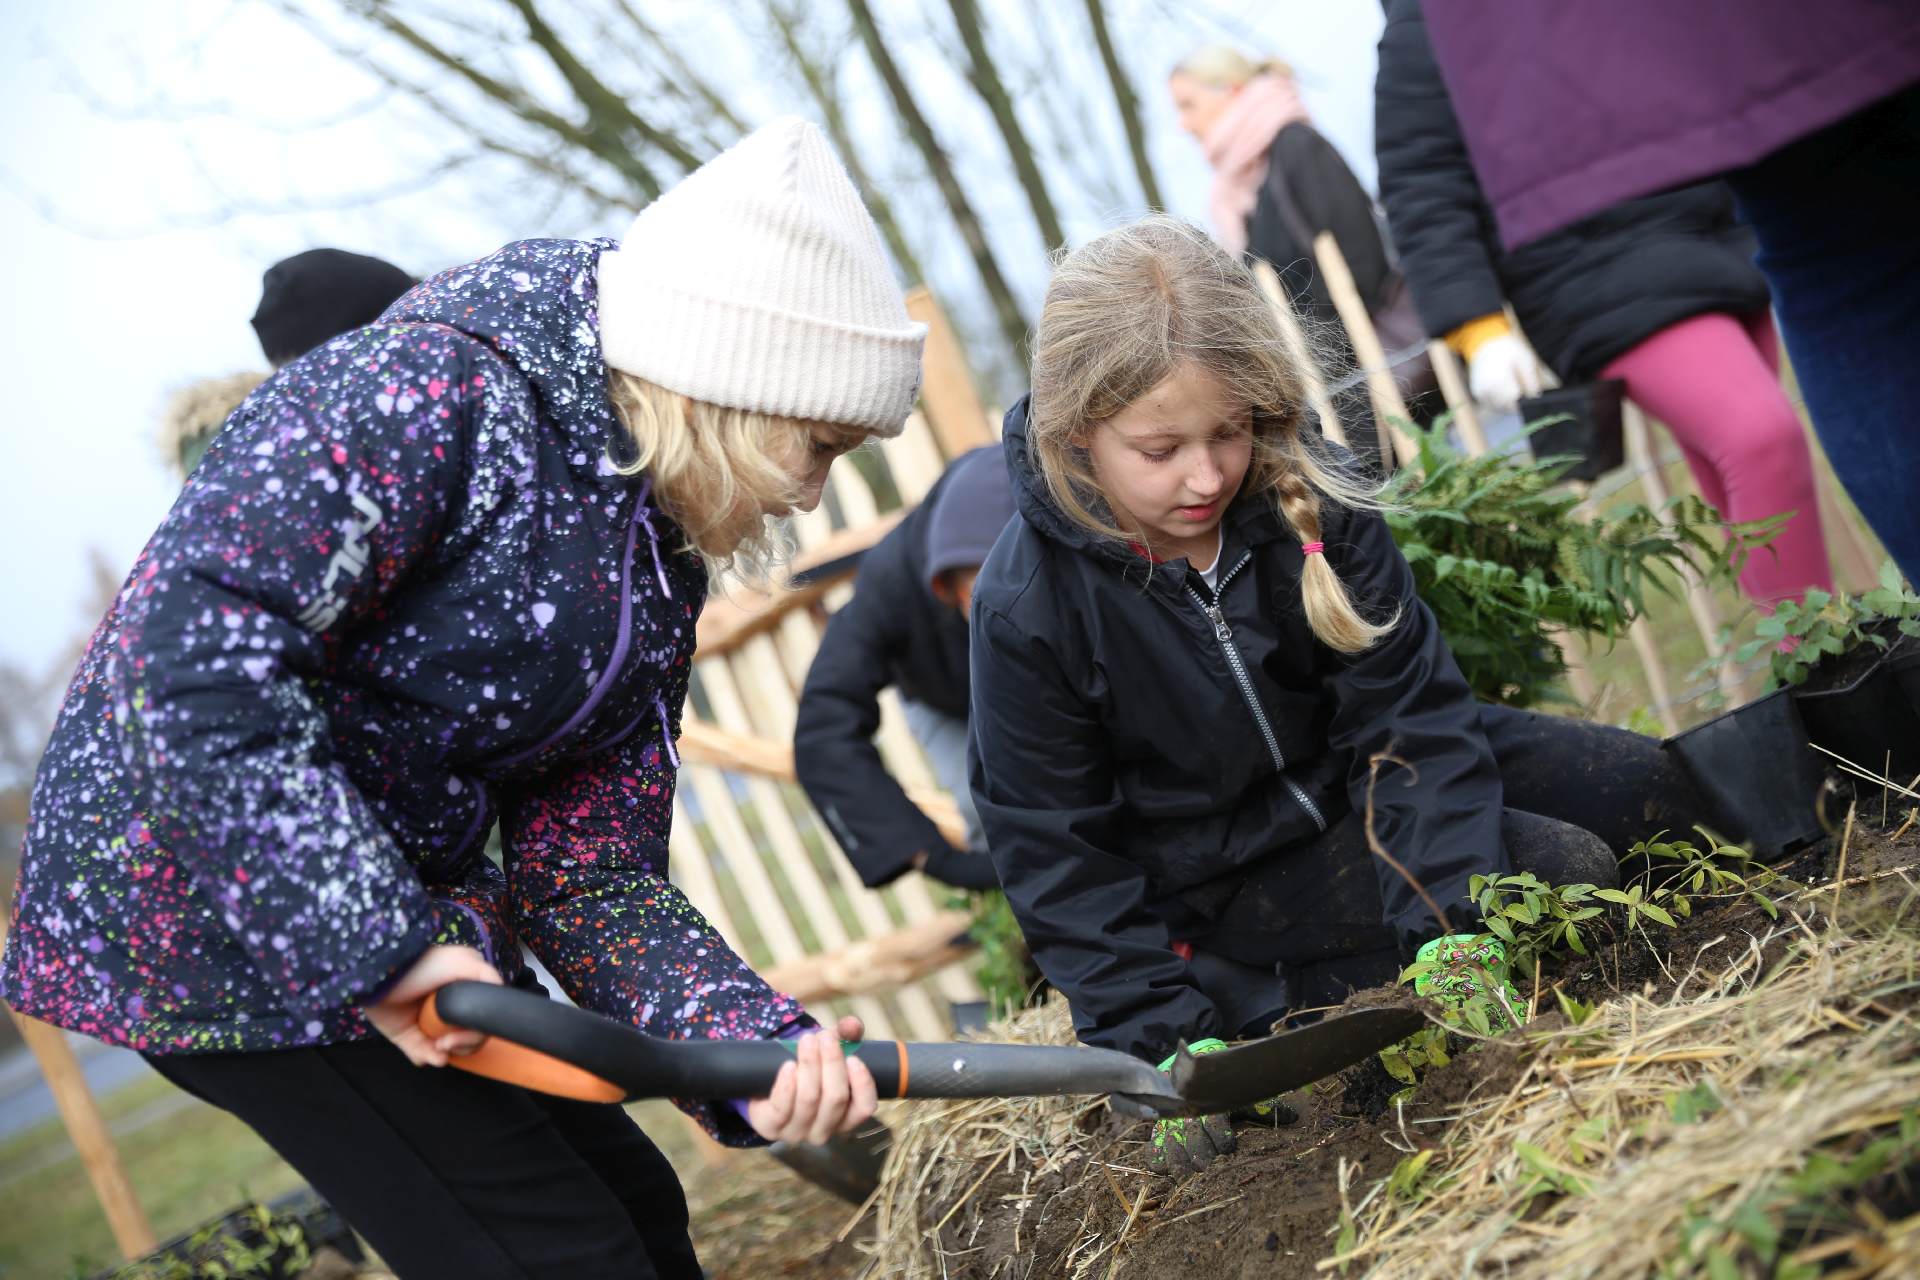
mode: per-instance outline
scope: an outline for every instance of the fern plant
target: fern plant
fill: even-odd
[[[1660,513],[1642,504],[1618,507],[1599,517],[1578,513],[1582,495],[1555,486],[1568,460],[1499,455],[1470,457],[1451,447],[1440,425],[1430,430],[1408,427],[1420,446],[1417,461],[1390,480],[1383,496],[1392,504],[1385,517],[1413,572],[1419,595],[1431,609],[1471,688],[1482,699],[1522,707],[1566,696],[1556,687],[1566,668],[1552,633],[1565,630],[1617,640],[1645,610],[1652,592],[1678,598],[1681,569],[1688,567],[1710,580],[1734,577],[1749,553],[1771,538],[1780,520],[1731,524],[1696,496],[1675,498]]]

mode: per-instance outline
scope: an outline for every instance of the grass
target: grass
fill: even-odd
[[[249,1200],[271,1198],[302,1185],[302,1178],[236,1118],[179,1093],[163,1079],[149,1076],[100,1099],[101,1109],[115,1136],[127,1174],[161,1241],[185,1232]],[[27,1280],[90,1275],[120,1261],[114,1240],[82,1166],[57,1119],[50,1119],[0,1146],[0,1280]],[[714,1150],[668,1102],[647,1102],[628,1109],[692,1187],[724,1188],[709,1160]],[[695,1203],[695,1243],[706,1253],[705,1205]],[[155,1117],[139,1124],[142,1113]]]
[[[250,1199],[267,1199],[299,1186],[302,1179],[235,1118],[188,1098],[183,1105],[127,1132],[116,1132],[122,1162],[159,1238],[165,1240]],[[0,1179],[7,1211],[0,1217],[0,1276],[8,1280],[90,1274],[118,1261],[118,1252],[83,1168],[57,1120],[50,1120],[0,1146]],[[168,1082],[152,1076],[125,1087],[101,1101],[109,1125],[119,1127],[136,1114],[180,1095]],[[10,1175],[15,1169],[36,1169],[15,1181]]]

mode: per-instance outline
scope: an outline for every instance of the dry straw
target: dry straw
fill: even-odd
[[[1629,993],[1600,1006],[1583,1025],[1529,1032],[1536,1043],[1520,1076],[1442,1116],[1403,1115],[1399,1133],[1435,1144],[1418,1155],[1420,1177],[1366,1186],[1341,1169],[1345,1216],[1329,1226],[1328,1277],[1504,1276],[1522,1280],[1764,1274],[1741,1248],[1742,1207],[1771,1204],[1816,1150],[1844,1155],[1870,1138],[1920,1124],[1920,1034],[1913,995],[1920,987],[1920,909],[1908,867],[1850,879],[1844,928],[1827,921],[1834,885],[1784,900],[1781,926],[1762,938],[1735,931],[1706,944],[1661,997]],[[1139,1143],[1117,1142],[1087,1120],[1099,1101],[1029,1098],[925,1105],[899,1116],[864,1276],[1061,1275],[1091,1280],[1125,1271],[1128,1246],[1170,1223],[1226,1204],[1146,1201]],[[1783,1233],[1778,1254],[1851,1277],[1920,1275],[1920,1216],[1889,1222],[1854,1195],[1851,1224],[1809,1240]],[[1074,1042],[1067,1010],[1060,998],[992,1028],[992,1038],[1057,1045]],[[1035,1249],[1047,1227],[1046,1259]]]
[[[1082,1098],[974,1099],[921,1105],[901,1114],[875,1205],[876,1224],[865,1275],[923,1280],[946,1276],[986,1253],[988,1232],[1010,1235],[996,1272],[1024,1275],[1048,1209],[1054,1203],[1085,1209],[1060,1274],[1080,1278],[1109,1276],[1122,1256],[1121,1239],[1140,1233],[1139,1217],[1148,1187],[1136,1155],[1139,1143],[1119,1144],[1083,1123],[1089,1112],[1104,1110],[1105,1100]],[[1066,1002],[1056,994],[1045,1004],[993,1025],[988,1038],[1009,1042],[1063,1045],[1076,1043]],[[1115,1227],[1105,1232],[1092,1220],[1090,1182],[1119,1201]],[[1139,1184],[1131,1199],[1122,1189],[1116,1170]]]
[[[1920,1123],[1920,1036],[1911,999],[1920,977],[1912,881],[1898,872],[1880,883],[1894,891],[1857,904],[1849,928],[1815,927],[1796,915],[1771,939],[1730,938],[1705,950],[1671,996],[1658,1002],[1634,994],[1606,1003],[1585,1024],[1543,1034],[1530,1066],[1503,1094],[1467,1103],[1414,1178],[1374,1185],[1356,1205],[1351,1185],[1343,1252],[1319,1264],[1324,1271],[1380,1278],[1480,1275],[1561,1280],[1766,1274],[1745,1233],[1777,1227],[1790,1182],[1819,1150],[1844,1159],[1867,1140]],[[1812,1240],[1781,1233],[1778,1256],[1860,1277],[1920,1275],[1920,1215],[1888,1223],[1869,1202],[1841,1191],[1838,1228]]]

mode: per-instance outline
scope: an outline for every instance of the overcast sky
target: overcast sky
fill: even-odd
[[[371,98],[371,83],[264,4],[210,0],[74,0],[64,5],[0,2],[0,258],[7,288],[0,309],[0,366],[8,392],[5,463],[0,466],[0,540],[7,568],[0,608],[0,659],[38,671],[95,621],[84,605],[90,547],[123,575],[169,505],[175,486],[154,445],[155,420],[170,390],[201,377],[263,366],[250,324],[262,270],[278,258],[322,243],[380,255],[420,272],[479,256],[508,239],[544,234],[618,234],[623,226],[513,226],[487,204],[431,191],[356,209],[330,208],[352,193],[388,190],[434,162],[429,139],[392,126],[392,115],[354,111]],[[1249,0],[1241,19],[1295,65],[1317,122],[1371,186],[1371,81],[1380,7],[1371,0]],[[1175,129],[1156,80],[1139,73],[1156,165],[1174,211],[1204,221],[1206,172],[1195,146]],[[682,23],[698,20],[699,6],[654,5]],[[1157,5],[1160,26],[1180,22],[1178,0]]]

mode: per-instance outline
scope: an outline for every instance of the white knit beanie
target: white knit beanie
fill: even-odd
[[[859,427],[886,438],[899,435],[917,394],[926,325],[910,321],[871,217],[818,127],[791,116],[774,121],[749,135],[690,175],[639,213],[618,250],[602,254],[598,268],[601,344],[607,365],[710,404]]]

